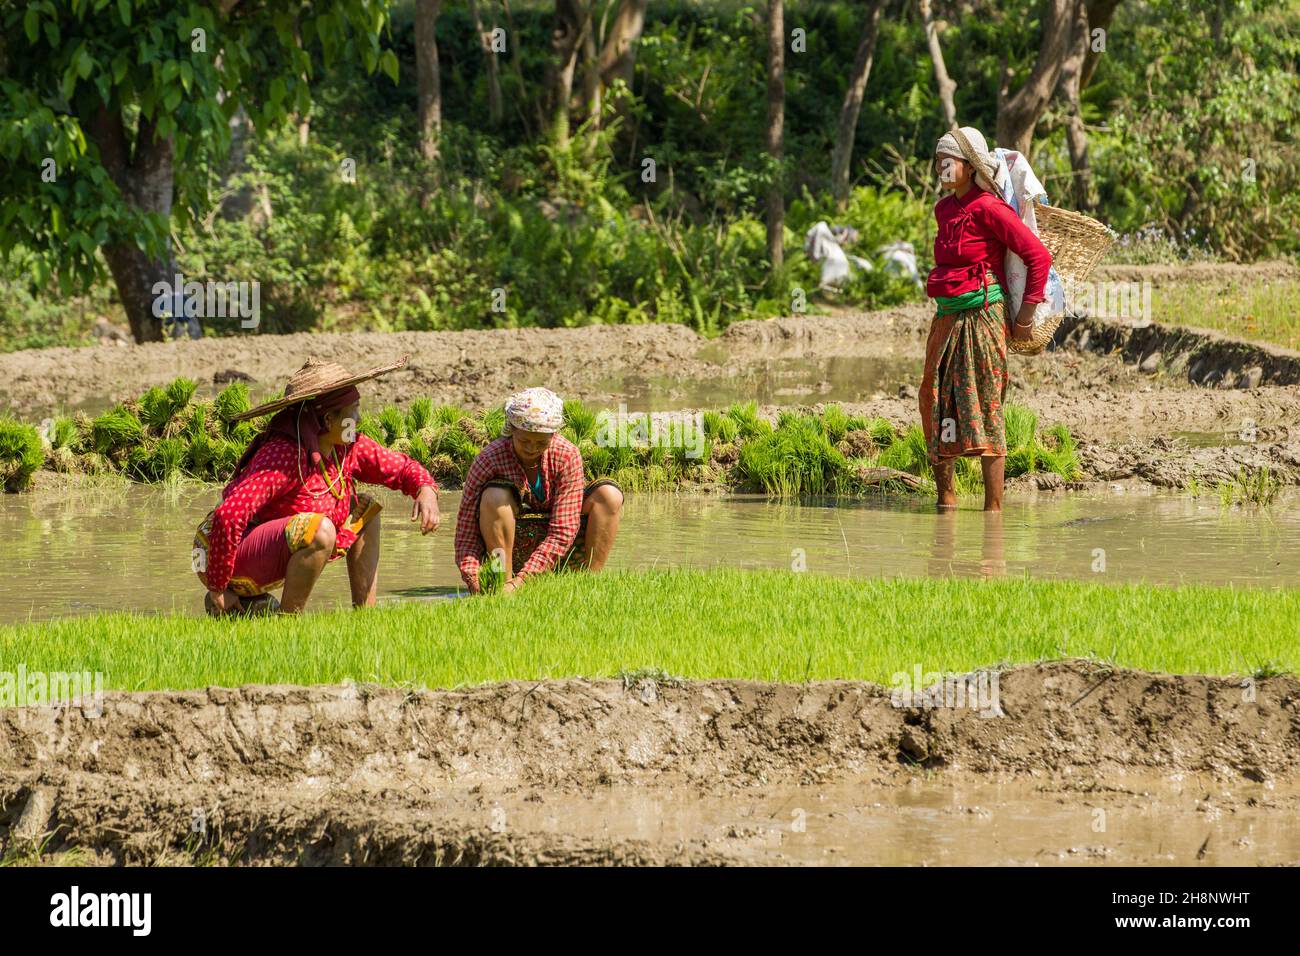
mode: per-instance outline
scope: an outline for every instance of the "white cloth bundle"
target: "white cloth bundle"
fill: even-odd
[[[1024,224],[1038,236],[1035,208],[1037,203],[1047,201],[1045,190],[1024,156],[1018,152],[998,148],[993,151],[995,161],[1006,175],[999,174],[1002,198],[1014,208]],[[1012,251],[1008,249],[1004,265],[1008,288],[1004,290],[1011,316],[1018,314],[1027,281],[1027,269],[1022,259]],[[1049,272],[1044,301],[1035,309],[1034,326],[1042,325],[1049,317],[1064,311],[1064,288],[1057,271],[1053,267]]]

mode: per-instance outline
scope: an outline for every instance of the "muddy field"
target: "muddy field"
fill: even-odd
[[[371,333],[238,337],[141,346],[50,349],[0,355],[0,406],[31,420],[60,409],[101,409],[181,374],[196,379],[209,394],[233,376],[249,380],[255,395],[274,393],[310,352],[359,370],[409,352],[409,367],[365,387],[368,402],[404,404],[418,395],[482,410],[521,386],[543,384],[601,407],[626,402],[632,410],[694,409],[756,397],[770,415],[780,406],[811,406],[835,400],[855,411],[913,423],[929,308],[918,305],[872,313],[846,311],[735,323],[716,339],[706,339],[684,326],[658,325],[415,333]],[[1167,487],[1183,486],[1191,477],[1211,485],[1246,468],[1267,467],[1294,484],[1300,475],[1300,353],[1193,330],[1094,318],[1071,319],[1059,350],[1033,358],[1012,357],[1011,399],[1031,406],[1045,423],[1065,422],[1080,439],[1087,478],[1098,481],[1133,479]],[[1294,274],[1284,263],[1258,266],[1115,267],[1105,277],[1120,281],[1251,277],[1262,281]]]
[[[1300,681],[1285,677],[1239,680],[1118,671],[1082,661],[1003,670],[996,685],[997,717],[972,708],[893,707],[889,688],[861,683],[768,684],[715,680],[671,686],[647,680],[508,683],[463,690],[424,692],[366,687],[269,687],[107,695],[101,716],[44,708],[0,710],[0,832],[11,860],[36,859],[32,847],[44,844],[45,858],[105,863],[382,864],[1085,863],[1300,863]]]

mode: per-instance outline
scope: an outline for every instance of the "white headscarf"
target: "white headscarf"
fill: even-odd
[[[957,131],[950,131],[940,138],[936,146],[936,156],[945,155],[966,159],[975,168],[975,181],[980,188],[998,195],[1002,193],[1001,187],[1006,174],[988,149],[985,139],[979,131],[972,127],[963,127]]]
[[[552,433],[559,431],[564,425],[563,400],[547,388],[535,387],[526,389],[511,396],[505,406],[505,423],[502,434],[507,437],[516,429],[527,432]]]

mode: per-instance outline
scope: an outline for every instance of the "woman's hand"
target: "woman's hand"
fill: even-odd
[[[242,609],[242,605],[238,596],[233,590],[227,589],[221,592],[211,591],[210,593],[213,605],[222,613],[225,614],[236,612]]]
[[[1019,341],[1029,341],[1032,337],[1034,326],[1034,315],[1037,308],[1037,303],[1023,303],[1014,321],[1012,328],[1012,339]]]
[[[504,585],[501,593],[506,595],[511,594],[518,590],[523,586],[524,580],[521,576],[517,575],[507,581]]]
[[[412,521],[419,520],[421,533],[426,535],[436,531],[440,523],[440,515],[436,492],[432,486],[424,485],[415,499],[411,516]]]

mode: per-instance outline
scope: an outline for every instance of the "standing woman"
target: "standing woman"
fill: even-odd
[[[968,456],[981,458],[986,511],[1001,511],[1006,453],[1004,402],[1008,379],[1007,335],[1023,341],[1032,337],[1035,306],[1043,300],[1052,256],[999,193],[1000,180],[1005,174],[988,150],[984,137],[975,128],[965,127],[945,134],[936,146],[936,166],[945,195],[936,205],[935,266],[928,278],[927,293],[937,304],[927,343],[924,373],[919,395],[920,413],[937,487],[939,509],[956,508],[955,457]],[[1006,315],[1004,260],[1009,249],[1026,263],[1027,277],[1023,301],[1016,316]]]

